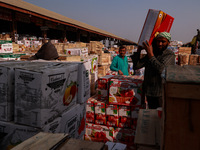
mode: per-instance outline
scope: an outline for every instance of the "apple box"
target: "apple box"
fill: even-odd
[[[90,72],[90,68],[91,66],[89,61],[85,61],[83,62],[63,62],[61,63],[74,64],[78,64],[78,96],[77,103],[85,103],[90,97],[90,77],[91,79]]]
[[[94,110],[95,112],[95,105],[94,104],[97,99],[97,96],[92,96],[94,97],[91,97],[87,100],[86,105],[86,122],[94,123],[95,119]]]
[[[105,90],[109,90],[109,85],[110,79],[114,76],[112,75],[106,75],[106,76],[99,78],[97,82],[98,82],[98,89]]]
[[[106,111],[105,113],[106,107],[106,102],[104,101],[97,100],[97,102],[96,100],[94,104],[95,106],[95,124],[107,125],[106,124]]]
[[[19,67],[21,67],[29,65],[29,66],[36,65],[41,65],[45,63],[22,62],[20,61],[4,61],[6,62],[1,62],[0,67],[0,114],[3,114],[1,115],[0,116],[0,120],[5,121],[13,121],[14,119],[14,101],[15,95],[14,97],[15,83],[15,72],[14,68]],[[47,64],[46,62],[45,64]]]
[[[0,144],[0,148],[4,150],[13,148],[13,147],[30,138],[40,132],[41,131],[37,128],[32,127],[28,126],[21,125],[15,124],[11,122],[6,122],[0,121],[0,129],[1,137]]]
[[[122,128],[130,128],[131,126],[131,107],[129,106],[119,106],[119,127]]]
[[[13,48],[12,41],[0,40],[0,53],[13,53]]]
[[[65,133],[70,135],[68,136],[79,139],[83,139],[85,133],[85,129],[86,125],[85,122],[86,114],[85,109],[86,111],[86,107],[85,103],[83,104],[77,104],[62,114],[62,116],[56,118],[51,122],[44,126],[42,129],[43,132],[60,133]]]
[[[89,55],[87,59],[89,62],[90,60],[91,68],[90,73],[94,73],[98,71],[98,55]]]
[[[77,104],[69,110],[64,113],[63,112],[62,118],[60,123],[61,127],[61,128],[60,132],[69,134],[72,138],[83,138],[83,137],[85,133],[85,120],[86,116],[85,112],[86,108],[85,109],[85,104]]]
[[[78,69],[78,65],[74,64],[52,64],[53,65],[45,66],[41,66],[18,68],[15,69],[15,122],[18,123],[32,126],[37,127],[42,127],[50,122],[59,116],[65,111],[69,109],[76,104],[77,100],[77,85]]]
[[[140,89],[138,88],[140,84],[136,79],[135,81],[128,78],[129,77],[125,77],[120,79],[114,79],[116,78],[111,79],[110,83],[109,96],[109,103],[112,104],[127,105],[125,106],[136,105],[140,105],[141,103],[141,96],[142,94]]]
[[[106,114],[107,126],[109,126],[118,127],[119,119],[118,114],[119,116],[119,112],[118,105],[106,104]]]
[[[89,123],[86,123],[86,129],[85,136],[85,140],[87,140],[99,142],[104,142],[104,143],[108,141],[113,141],[114,128],[113,127],[109,127],[101,125],[97,125]]]

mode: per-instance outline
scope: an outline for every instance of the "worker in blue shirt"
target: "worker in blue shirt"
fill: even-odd
[[[110,67],[111,71],[117,71],[119,75],[127,75],[127,76],[129,75],[128,64],[128,60],[126,54],[125,56],[126,52],[126,47],[122,46],[120,47],[119,48],[119,55],[118,55],[114,57],[112,63]]]

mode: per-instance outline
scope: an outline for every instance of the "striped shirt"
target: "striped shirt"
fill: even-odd
[[[133,55],[136,55],[132,58],[133,62],[134,69],[138,69],[144,67],[145,67],[144,81],[143,85],[143,89],[147,97],[148,96],[152,96],[157,97],[162,96],[162,82],[163,78],[161,76],[162,73],[168,65],[175,65],[175,55],[171,50],[168,49],[164,50],[162,54],[157,56],[154,56],[149,59],[148,56],[143,57],[145,58],[139,59],[140,55],[139,51],[135,54]],[[135,58],[137,59],[134,60],[134,58]]]

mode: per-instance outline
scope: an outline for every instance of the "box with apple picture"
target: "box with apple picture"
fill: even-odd
[[[95,119],[95,113],[94,115],[95,109],[95,105],[94,104],[97,99],[97,96],[95,95],[91,97],[87,100],[86,105],[86,122],[93,123],[94,123]]]
[[[114,76],[112,75],[107,75],[103,77],[102,77],[97,80],[97,84],[98,84],[97,86],[98,90],[97,88],[98,99],[101,100],[108,100],[109,96],[108,92],[109,94],[109,85],[110,79]]]
[[[104,142],[104,143],[108,141],[113,141],[114,129],[113,127],[109,127],[102,125],[97,125],[89,123],[86,123],[86,129],[85,136],[85,140],[87,140],[99,142]]]
[[[107,124],[106,122],[107,126],[109,126],[118,127],[119,119],[118,114],[119,116],[119,112],[118,105],[106,104],[106,116]]]
[[[105,113],[106,107],[106,101],[102,101],[99,100],[95,101],[94,106],[95,104],[95,124],[104,125],[106,125],[106,111]]]
[[[124,106],[120,105],[119,108],[119,127],[122,128],[130,128],[131,126],[131,107],[129,106]]]
[[[46,124],[47,124],[59,116],[65,111],[69,109],[77,103],[77,91],[78,69],[78,64],[67,64],[61,63],[63,64],[54,64],[47,66],[40,66],[17,68],[15,70],[15,121],[16,123],[28,125],[41,128]]]
[[[112,104],[124,105],[128,106],[135,105],[141,105],[142,92],[141,89],[142,84],[142,80],[137,80],[133,78],[123,76],[119,78],[120,77],[114,76],[110,81],[109,98],[109,103]]]

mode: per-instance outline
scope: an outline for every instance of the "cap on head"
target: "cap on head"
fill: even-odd
[[[157,38],[162,37],[166,38],[170,43],[171,39],[171,34],[167,32],[163,32],[159,33],[156,37]]]

